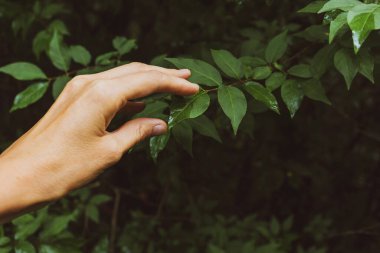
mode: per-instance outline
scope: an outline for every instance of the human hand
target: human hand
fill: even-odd
[[[144,118],[135,119],[127,122],[114,132],[108,132],[107,128],[116,114],[122,109],[137,106],[129,100],[141,98],[153,93],[166,92],[181,95],[191,95],[199,91],[199,86],[186,80],[190,75],[190,70],[177,70],[161,68],[138,63],[132,63],[96,74],[78,76],[69,82],[57,100],[46,114],[37,124],[18,140],[0,156],[0,191],[9,193],[0,195],[0,217],[7,209],[13,212],[40,203],[57,199],[92,180],[106,168],[118,161],[126,151],[142,140],[148,137],[165,133],[167,129],[166,123],[160,119]]]

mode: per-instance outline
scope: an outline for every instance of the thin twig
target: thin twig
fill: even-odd
[[[294,59],[295,59],[300,56],[304,54],[311,46],[308,46],[299,51],[295,54],[289,58],[285,60],[284,60],[283,64],[285,65],[290,62]]]
[[[233,82],[229,84],[224,85],[226,86],[237,86],[242,85],[247,82],[250,81],[252,81],[248,79],[246,80],[238,80],[237,82]],[[204,90],[207,92],[205,93],[213,92],[218,90],[218,88],[213,88],[211,89]]]
[[[154,207],[156,206],[156,203],[151,202],[145,199],[142,199],[138,194],[134,193],[131,191],[127,189],[122,188],[110,185],[108,185],[111,189],[115,190],[116,189],[118,190],[120,194],[131,197],[142,202],[147,205]]]
[[[376,223],[376,224],[369,226],[356,230],[351,230],[339,233],[333,234],[330,235],[329,238],[341,237],[346,236],[359,235],[376,236],[380,236],[380,234],[378,233],[371,232],[371,230],[375,229],[379,227],[380,227],[380,223]]]
[[[115,198],[112,216],[111,225],[111,229],[109,245],[109,251],[110,253],[114,253],[115,247],[116,238],[117,230],[118,214],[120,205],[120,201],[121,195],[119,190],[118,189],[114,189],[115,193]]]
[[[165,188],[159,204],[155,217],[155,219],[159,219],[161,217],[163,210],[164,204],[166,200],[169,189],[169,186],[166,186]]]

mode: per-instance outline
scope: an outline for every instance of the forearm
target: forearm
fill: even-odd
[[[38,176],[35,168],[39,166],[37,161],[32,161],[23,157],[17,158],[4,156],[0,156],[0,224],[4,223],[21,214],[30,211],[55,199],[57,194],[53,191],[49,191],[46,189],[44,179]]]

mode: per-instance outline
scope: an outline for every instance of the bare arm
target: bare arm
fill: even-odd
[[[91,181],[105,169],[119,160],[125,152],[137,143],[148,137],[165,133],[167,129],[166,123],[160,119],[144,118],[134,119],[126,123],[114,132],[108,132],[107,127],[117,112],[122,109],[129,106],[129,100],[143,97],[156,92],[167,92],[182,95],[192,95],[199,90],[199,86],[186,80],[190,75],[189,70],[175,70],[156,67],[138,63],[132,63],[97,74],[78,76],[70,81],[58,99],[42,119],[31,129],[0,155],[0,223],[7,221],[11,218],[45,203],[61,198],[69,192]]]

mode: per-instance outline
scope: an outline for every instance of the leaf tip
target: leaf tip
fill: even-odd
[[[13,105],[9,111],[11,113],[12,113],[17,110],[21,108],[19,108],[14,106]]]

